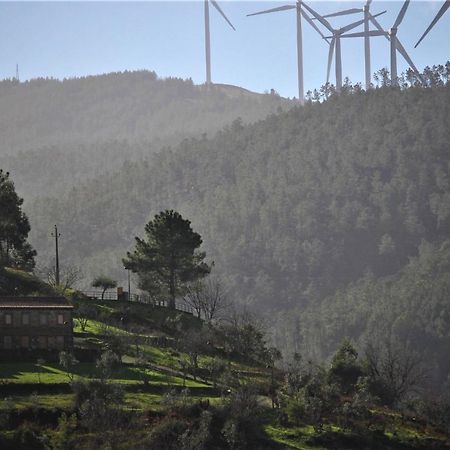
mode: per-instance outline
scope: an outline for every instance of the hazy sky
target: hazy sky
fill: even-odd
[[[175,2],[0,2],[0,79],[14,76],[17,61],[21,80],[38,77],[51,77],[62,78],[127,70],[148,69],[156,71],[158,75],[191,78],[197,83],[203,82],[205,77],[204,58],[204,28],[203,3],[190,1]],[[285,96],[297,96],[295,11],[289,11],[247,18],[245,14],[293,2],[254,2],[224,1],[218,2],[238,31],[233,31],[215,9],[211,7],[212,81],[238,85],[259,92],[273,88]],[[442,1],[412,2],[398,34],[401,41],[418,67],[442,63],[450,58],[450,10],[440,21],[416,50],[413,46],[443,3]],[[304,24],[305,89],[319,87],[325,80],[328,46],[308,24]],[[354,81],[363,81],[363,39],[348,39],[343,41],[343,73]],[[373,1],[372,13],[388,9],[387,13],[378,19],[384,28],[390,28],[403,3],[394,1]],[[389,43],[382,37],[372,38],[373,70],[389,64]],[[309,2],[317,11],[323,14],[345,8],[362,7],[363,2],[315,2]],[[332,22],[336,26],[350,23],[362,18],[357,14]],[[399,56],[399,72],[406,68],[404,60]]]

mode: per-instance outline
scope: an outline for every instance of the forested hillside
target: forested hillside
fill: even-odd
[[[32,225],[32,240],[43,260],[50,260],[52,250],[48,235],[52,225],[58,222],[63,234],[62,243],[63,259],[73,264],[83,264],[88,275],[102,270],[123,278],[120,259],[133,244],[133,236],[142,234],[144,223],[154,214],[165,208],[174,208],[190,220],[203,237],[208,257],[215,262],[216,271],[221,273],[235,298],[255,310],[267,314],[277,324],[275,338],[280,346],[326,358],[346,335],[360,344],[377,333],[388,339],[410,341],[415,351],[424,352],[435,369],[450,351],[450,321],[448,255],[450,235],[450,86],[429,89],[415,88],[404,90],[386,88],[335,96],[323,103],[312,103],[246,126],[236,121],[212,138],[190,138],[172,149],[166,148],[145,162],[126,163],[115,176],[105,176],[75,188],[62,198],[53,197],[37,200],[26,206]],[[439,367],[435,373],[445,378],[449,368]]]
[[[0,166],[16,174],[15,179],[21,193],[28,197],[37,194],[50,194],[56,187],[60,191],[105,171],[118,169],[125,161],[145,158],[165,145],[178,144],[183,138],[205,134],[211,135],[237,117],[242,117],[245,122],[251,122],[265,117],[279,108],[288,108],[291,102],[274,94],[262,95],[253,93],[234,86],[214,85],[208,92],[205,86],[195,86],[192,81],[174,78],[159,79],[153,71],[119,73],[64,80],[38,79],[20,83],[9,80],[0,81]]]

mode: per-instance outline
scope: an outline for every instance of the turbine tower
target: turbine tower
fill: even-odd
[[[403,5],[393,25],[389,31],[390,43],[390,50],[391,72],[391,85],[398,85],[397,59],[397,34],[398,28],[401,23],[402,22],[408,8],[410,0],[406,0]]]
[[[328,84],[334,51],[336,52],[335,59],[336,92],[340,92],[342,88],[342,65],[341,42],[341,38],[343,34],[365,23],[365,19],[360,20],[343,27],[336,29],[333,28],[330,23],[326,20],[325,16],[321,16],[307,6],[306,4],[305,7],[320,23],[332,33],[329,53],[328,57],[327,74],[327,82]],[[333,17],[339,15],[349,14],[353,13],[353,10],[347,10],[327,15],[327,17]],[[383,11],[375,16],[376,17],[387,12]],[[358,10],[354,12],[359,12],[362,10]]]
[[[234,31],[236,31],[235,28],[215,0],[204,0],[204,5],[205,27],[205,46],[206,68],[206,82],[207,86],[211,86],[211,63],[210,40],[210,30],[209,7],[210,2],[222,16]]]
[[[415,45],[414,48],[416,48],[425,37],[428,33],[440,19],[444,14],[450,7],[450,0],[445,0],[445,1],[441,8],[437,14],[424,33],[419,40]]]
[[[295,9],[296,9],[297,40],[297,55],[298,77],[298,97],[301,104],[304,105],[304,88],[303,65],[303,55],[302,32],[302,17],[325,39],[324,35],[302,8],[302,6],[306,6],[304,2],[300,0],[298,0],[295,5],[286,5],[266,10],[261,11],[247,15],[248,17],[258,15]]]
[[[364,6],[364,31],[366,34],[364,38],[364,44],[365,66],[365,82],[366,90],[369,90],[371,86],[371,75],[372,77],[371,68],[370,41],[370,37],[367,33],[369,32],[370,28],[369,20],[370,10],[370,5],[372,0],[368,0]]]

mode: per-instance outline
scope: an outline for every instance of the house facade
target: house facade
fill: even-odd
[[[0,297],[0,350],[32,350],[36,349],[47,350],[67,350],[73,348],[73,306],[64,297]]]

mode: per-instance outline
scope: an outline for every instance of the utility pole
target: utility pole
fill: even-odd
[[[16,81],[18,82],[20,81],[19,74],[19,67],[17,63],[16,64]]]
[[[127,269],[128,273],[128,300],[131,301],[132,301],[131,294],[131,290],[130,273],[130,269]]]
[[[55,232],[50,235],[55,238],[55,277],[56,285],[59,286],[60,284],[60,278],[59,257],[59,252],[58,239],[61,235],[58,232],[57,225],[55,225],[54,227],[54,231]]]

